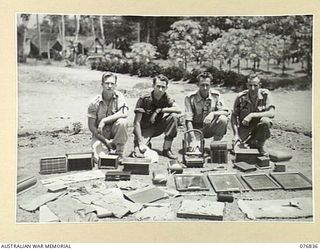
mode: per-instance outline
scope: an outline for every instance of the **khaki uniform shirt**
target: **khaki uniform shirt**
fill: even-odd
[[[99,124],[102,119],[118,112],[121,108],[125,106],[128,107],[123,95],[121,92],[115,90],[114,93],[113,97],[109,105],[104,101],[101,94],[97,96],[93,99],[91,100],[89,105],[88,110],[87,116],[92,118],[96,120],[96,126],[98,127]]]
[[[270,110],[271,107],[275,108],[270,92],[266,89],[259,89],[258,93],[258,97],[255,102],[256,103],[252,103],[249,97],[249,90],[245,90],[239,93],[234,103],[233,112],[236,116],[240,123],[241,123],[244,118],[249,114],[255,112],[262,112]]]
[[[208,114],[213,111],[226,110],[227,110],[224,106],[222,99],[219,92],[217,90],[211,89],[210,92],[209,96],[206,98],[201,97],[199,90],[190,94],[185,97],[185,120],[188,121],[192,121],[194,125],[195,124],[201,125]]]
[[[173,107],[175,100],[173,99],[166,93],[162,96],[160,100],[158,100],[154,99],[153,94],[153,90],[152,92],[143,96],[138,99],[134,112],[137,113],[142,113],[141,125],[143,128],[151,126],[150,119],[155,110],[159,108]],[[163,116],[163,114],[161,113],[157,115],[155,124],[157,124],[157,121],[161,120]]]

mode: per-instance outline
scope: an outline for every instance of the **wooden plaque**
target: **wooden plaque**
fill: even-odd
[[[217,173],[215,174],[209,174],[208,177],[209,180],[216,192],[237,192],[244,191],[248,190],[242,182],[241,180],[236,173]]]
[[[242,175],[243,180],[247,183],[250,188],[255,191],[262,190],[269,190],[280,189],[281,187],[271,178],[266,174],[265,173],[262,173],[258,174],[252,174]]]
[[[310,180],[301,173],[299,172],[284,172],[282,173],[272,173],[270,174],[273,179],[280,184],[281,187],[286,190],[303,189],[312,189],[312,184]]]

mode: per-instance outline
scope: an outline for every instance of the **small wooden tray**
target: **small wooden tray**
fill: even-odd
[[[282,188],[286,190],[308,189],[312,189],[312,182],[305,176],[302,173],[298,172],[278,172],[276,173],[270,173],[271,177],[278,183],[279,183]]]
[[[243,180],[247,183],[250,188],[255,191],[266,190],[282,189],[281,188],[281,186],[265,173],[261,173],[257,174],[252,174],[242,175]]]
[[[213,174],[208,174],[208,178],[209,180],[216,192],[234,192],[247,191],[248,189],[241,180],[236,173],[217,173]]]
[[[202,174],[177,174],[173,176],[175,177],[174,178],[177,190],[180,191],[208,191],[209,189],[209,185],[204,175]]]

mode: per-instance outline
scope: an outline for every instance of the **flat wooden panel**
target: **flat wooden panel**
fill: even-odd
[[[209,190],[209,187],[204,175],[200,174],[179,174],[174,176],[176,187],[178,191],[204,191]]]
[[[222,192],[226,191],[237,192],[248,190],[247,189],[238,177],[236,173],[221,173],[219,174],[209,174],[208,176],[209,180],[216,192]]]
[[[132,201],[138,203],[148,203],[156,201],[160,199],[168,197],[168,196],[165,192],[158,188],[153,186],[150,186],[134,191],[124,194]]]
[[[272,178],[274,178],[280,185],[282,187],[286,190],[303,189],[310,189],[312,188],[312,184],[310,180],[305,177],[302,173],[298,172],[293,172],[289,173],[272,173],[270,174]]]
[[[252,190],[256,191],[257,190],[267,190],[280,189],[281,187],[266,174],[252,174],[248,175],[243,175],[242,177]]]

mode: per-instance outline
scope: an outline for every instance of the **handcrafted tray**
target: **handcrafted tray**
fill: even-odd
[[[174,176],[175,183],[176,185],[176,189],[179,191],[208,191],[209,189],[209,185],[204,175],[202,174],[177,174],[175,175]]]
[[[255,191],[264,190],[268,190],[281,189],[281,186],[280,186],[271,178],[266,174],[264,173],[260,173],[258,174],[252,174],[242,175],[243,180],[247,183],[250,188]]]
[[[241,180],[236,173],[218,173],[214,174],[208,174],[208,178],[211,184],[216,192],[234,192],[247,191],[248,189]]]
[[[312,189],[312,182],[300,172],[278,172],[276,173],[270,173],[271,177],[284,189],[286,190],[303,189]]]

